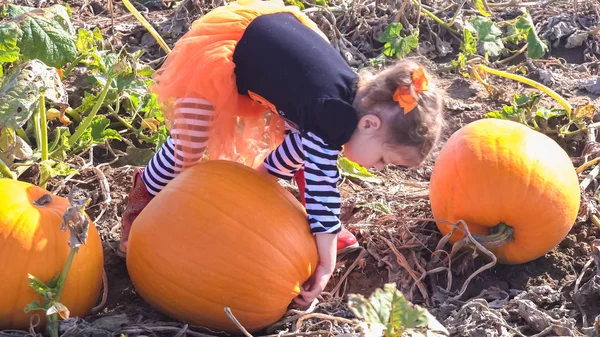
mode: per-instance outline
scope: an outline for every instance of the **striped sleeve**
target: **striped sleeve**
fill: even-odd
[[[339,149],[333,149],[317,136],[310,132],[302,134],[302,146],[305,156],[304,166],[306,185],[305,192],[306,206],[306,210],[308,214],[310,227],[313,233],[338,233],[341,229],[340,219],[339,221],[341,203],[339,191],[337,186],[340,176],[337,166],[337,161],[339,153]]]
[[[290,180],[297,171],[303,166],[305,157],[302,148],[302,144],[301,137],[298,133],[292,132],[288,130],[282,144],[268,155],[264,160],[264,164],[268,172],[272,175],[284,180]]]

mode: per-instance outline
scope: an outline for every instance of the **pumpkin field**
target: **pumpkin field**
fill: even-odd
[[[289,303],[318,261],[294,181],[269,182],[244,166],[212,160],[186,172],[194,183],[175,181],[152,201],[133,233],[127,258],[118,254],[121,218],[128,201],[134,168],[145,166],[170,134],[155,95],[148,90],[153,74],[194,20],[229,1],[223,0],[3,0],[0,6],[0,337],[212,336],[600,336],[600,127],[600,2],[592,0],[285,0],[287,4],[299,6],[319,27],[352,68],[381,67],[405,57],[422,63],[443,91],[445,123],[441,140],[424,163],[414,168],[388,166],[381,172],[363,168],[341,156],[339,160],[342,224],[357,237],[360,249],[338,256],[335,272],[323,293],[306,309]],[[191,229],[185,221],[214,222],[215,226]],[[207,191],[202,203],[192,203],[197,190]],[[265,223],[259,234],[251,228]]]

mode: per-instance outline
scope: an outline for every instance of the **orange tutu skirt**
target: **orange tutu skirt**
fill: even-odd
[[[206,145],[207,152],[203,159],[218,159],[235,161],[254,168],[263,161],[265,157],[283,141],[285,127],[283,118],[244,95],[238,94],[234,71],[233,55],[236,45],[243,35],[246,28],[255,18],[261,15],[282,12],[287,12],[294,15],[304,24],[327,40],[316,24],[295,6],[287,6],[280,0],[261,1],[257,0],[238,0],[227,5],[214,9],[194,22],[190,30],[176,44],[163,65],[154,75],[154,82],[151,89],[156,94],[169,130],[191,130],[194,124],[194,115],[178,113],[175,108],[175,100],[179,98],[199,98],[210,102],[214,106],[213,119]],[[194,156],[189,147],[179,146],[177,137],[173,137],[176,151],[182,154],[183,168],[188,167],[198,162],[198,154]]]

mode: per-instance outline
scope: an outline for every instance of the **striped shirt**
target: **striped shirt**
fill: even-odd
[[[342,229],[339,218],[340,212],[340,197],[337,183],[340,177],[337,165],[339,150],[326,144],[322,139],[311,132],[305,132],[301,133],[286,123],[288,127],[283,143],[269,154],[265,159],[264,163],[269,173],[281,179],[290,180],[299,169],[304,168],[306,184],[305,189],[306,210],[310,227],[313,233],[337,233]],[[149,192],[153,196],[157,195],[179,172],[179,168],[174,164],[179,160],[173,138],[169,136],[166,141],[148,164],[142,176],[144,182]],[[194,108],[194,104],[200,106],[206,103],[198,99],[186,98],[178,101],[179,109],[185,109],[185,113],[192,113],[205,116],[204,120],[209,120],[213,111]],[[191,138],[204,140],[208,135],[208,128],[186,131]],[[200,141],[193,145],[203,152],[207,141]],[[176,132],[172,135],[177,137]]]

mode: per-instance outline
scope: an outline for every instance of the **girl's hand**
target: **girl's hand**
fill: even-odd
[[[337,251],[337,234],[315,234],[319,257],[319,262],[311,277],[301,288],[300,294],[294,299],[294,303],[301,307],[308,307],[313,301],[325,288],[335,268],[335,264]]]

